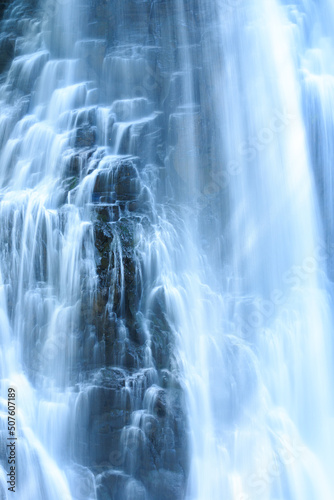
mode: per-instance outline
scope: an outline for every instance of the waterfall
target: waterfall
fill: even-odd
[[[328,150],[329,139],[319,130],[316,143],[307,129],[307,120],[323,120],[321,113],[305,116],[305,109],[309,112],[307,91],[309,75],[304,76],[304,50],[308,50],[304,25],[313,21],[311,6],[285,8],[276,2],[264,1],[218,6],[211,42],[203,43],[215,107],[215,123],[222,145],[218,163],[212,167],[210,188],[216,198],[211,207],[218,215],[216,223],[208,232],[210,245],[216,247],[207,270],[201,259],[196,272],[197,288],[192,281],[185,286],[187,293],[184,310],[193,310],[194,324],[190,324],[186,311],[179,320],[183,337],[181,351],[185,360],[194,455],[189,484],[189,498],[221,498],[223,491],[228,499],[296,499],[331,498],[333,487],[328,466],[331,462],[333,401],[330,388],[333,378],[332,357],[330,284],[326,276],[331,251],[324,238],[324,224],[331,219],[321,219],[314,176],[326,166],[312,163],[312,148]],[[220,68],[211,45],[219,39],[224,59]],[[223,266],[219,284],[206,278]],[[326,193],[331,189],[327,176],[323,176]],[[229,198],[221,205],[222,196]]]
[[[329,0],[300,0],[293,5],[285,0],[46,0],[9,0],[0,23],[0,404],[0,499],[41,500],[297,500],[332,499],[333,485],[333,343],[332,339],[333,219],[332,135],[334,119],[334,39],[331,32],[334,10]]]

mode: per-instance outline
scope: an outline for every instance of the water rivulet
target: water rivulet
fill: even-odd
[[[334,120],[334,39],[331,32],[334,13],[329,0],[312,1],[236,0],[16,0],[1,4],[0,65],[0,259],[1,499],[15,497],[9,489],[8,388],[16,389],[15,495],[18,500],[213,500],[331,500],[333,488],[333,344],[332,339],[333,215],[332,147]]]

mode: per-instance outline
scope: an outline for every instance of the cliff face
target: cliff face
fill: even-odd
[[[147,179],[156,177],[161,192],[165,191],[164,180],[165,159],[168,153],[168,123],[177,103],[172,101],[181,97],[175,88],[178,76],[172,77],[177,43],[172,33],[175,11],[165,2],[115,2],[111,4],[101,2],[89,7],[88,37],[99,37],[99,42],[80,44],[80,54],[99,80],[98,93],[103,100],[111,105],[112,114],[107,129],[107,141],[111,144],[119,140],[118,152],[130,157],[104,164],[103,171],[97,174],[93,190],[93,215],[98,283],[92,309],[83,304],[82,323],[83,339],[89,339],[92,330],[101,343],[100,368],[95,367],[89,376],[98,377],[98,386],[92,391],[92,381],[87,381],[88,406],[85,416],[91,442],[88,454],[95,467],[103,467],[97,478],[99,498],[124,498],[129,487],[131,477],[137,482],[132,485],[134,498],[145,498],[144,488],[152,499],[176,500],[184,497],[188,466],[186,421],[183,392],[174,374],[173,344],[175,340],[166,319],[163,292],[152,300],[148,299],[154,287],[154,278],[146,275],[144,252],[149,252],[150,234],[154,233],[155,220],[151,188]],[[96,364],[88,347],[83,344],[85,362],[92,367]],[[87,153],[79,148],[81,169],[90,168],[90,161],[81,157]],[[123,133],[115,137],[112,123],[124,123]],[[85,124],[86,132],[97,126],[94,120]],[[138,243],[144,234],[148,244],[143,247]],[[87,425],[81,425],[83,442]],[[78,411],[81,419],[84,412]]]
[[[26,339],[25,365],[37,388],[41,373],[55,373],[60,387],[73,387],[77,393],[72,422],[71,449],[64,452],[68,460],[74,460],[80,477],[80,467],[88,467],[96,478],[82,480],[82,498],[88,498],[96,482],[98,499],[176,500],[184,498],[188,467],[188,437],[183,390],[178,379],[178,367],[175,361],[175,334],[166,316],[166,304],[163,286],[159,284],[159,250],[152,251],[159,226],[159,199],[163,199],[170,188],[170,170],[179,176],[180,186],[175,190],[176,196],[187,182],[187,170],[182,149],[187,147],[187,125],[196,115],[200,134],[201,118],[195,105],[188,107],[187,101],[194,98],[197,89],[187,89],[195,71],[191,57],[198,52],[198,14],[194,3],[131,0],[112,2],[83,0],[74,4],[76,25],[64,26],[63,11],[69,2],[52,2],[45,6],[16,1],[7,10],[1,25],[0,54],[4,103],[12,107],[11,128],[26,116],[41,113],[37,107],[66,92],[66,78],[73,87],[71,106],[57,119],[56,133],[66,129],[67,145],[54,157],[44,161],[48,169],[52,160],[58,177],[53,195],[51,231],[46,220],[36,219],[37,250],[34,255],[36,282],[46,287],[57,274],[68,280],[63,260],[52,260],[51,233],[57,232],[56,247],[75,229],[69,215],[72,203],[87,225],[81,241],[71,249],[77,260],[78,284],[67,300],[76,303],[67,319],[59,319],[51,345],[48,351],[41,327],[35,328],[36,316],[25,320],[28,337],[33,330],[34,336]],[[15,288],[8,306],[14,322],[19,292]],[[16,163],[8,165],[8,183]],[[47,317],[43,315],[44,331],[48,329]],[[29,291],[28,279],[24,286]]]

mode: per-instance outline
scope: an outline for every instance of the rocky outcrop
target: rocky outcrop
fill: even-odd
[[[77,44],[77,53],[94,59],[93,68],[98,77],[102,73],[102,85],[97,94],[111,104],[112,120],[106,135],[113,145],[118,139],[121,157],[111,158],[105,151],[97,161],[94,152],[88,160],[81,156],[97,146],[100,135],[93,113],[77,118],[73,145],[77,150],[69,165],[69,171],[93,176],[91,208],[96,252],[97,287],[91,311],[83,299],[81,311],[86,370],[93,369],[87,380],[82,399],[86,411],[77,412],[85,418],[77,428],[88,426],[91,441],[86,452],[89,466],[96,476],[98,499],[127,499],[178,500],[184,499],[188,469],[188,434],[183,391],[173,371],[174,340],[165,314],[166,304],[163,292],[156,293],[147,310],[143,307],[154,283],[147,282],[143,270],[143,259],[138,242],[144,233],[149,237],[154,227],[152,197],[147,186],[147,166],[151,164],[162,173],[167,150],[168,124],[174,119],[172,147],[182,147],[181,130],[185,123],[179,120],[188,110],[173,114],[180,103],[182,83],[174,74],[175,86],[170,80],[178,58],[177,42],[171,33],[159,33],[157,9],[168,16],[160,26],[171,31],[174,21],[173,7],[165,2],[143,2],[127,1],[121,5],[117,2],[112,7],[105,2],[94,2],[89,28],[89,37],[101,38],[107,42]],[[125,26],[132,25],[126,48],[122,45]],[[162,48],[162,36],[168,36],[172,46]],[[99,342],[99,351],[92,349],[92,338]],[[78,436],[77,443],[85,443],[84,435]],[[85,455],[81,449],[77,456]]]
[[[184,496],[187,471],[187,423],[182,389],[168,371],[173,351],[171,333],[164,315],[165,307],[164,296],[158,294],[150,307],[150,348],[155,368],[145,368],[147,361],[148,338],[140,305],[145,296],[145,286],[141,273],[141,259],[137,251],[137,235],[139,228],[150,232],[150,213],[147,206],[148,198],[141,176],[142,164],[138,158],[102,159],[103,168],[98,167],[92,191],[93,201],[91,206],[94,229],[98,283],[92,312],[82,301],[82,328],[88,343],[84,350],[87,366],[96,366],[96,360],[89,346],[89,340],[93,331],[100,343],[102,355],[98,359],[106,368],[95,368],[92,376],[86,382],[85,396],[80,395],[85,410],[78,410],[78,429],[83,429],[76,442],[85,443],[84,430],[88,425],[91,442],[85,450],[79,447],[78,456],[88,456],[89,464],[97,478],[99,500],[106,498],[126,498],[128,490],[148,492],[152,500],[163,498],[167,500],[181,500]],[[75,163],[80,163],[77,154]]]

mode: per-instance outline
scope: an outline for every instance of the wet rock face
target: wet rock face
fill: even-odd
[[[109,1],[101,0],[85,1],[83,7],[90,13],[85,39],[76,41],[74,53],[83,63],[83,74],[89,75],[89,83],[79,92],[72,118],[68,120],[69,142],[57,167],[62,171],[61,194],[55,203],[60,217],[67,204],[79,198],[81,184],[87,181],[91,195],[80,207],[92,233],[95,272],[93,292],[87,285],[88,277],[83,270],[77,332],[78,354],[77,365],[71,376],[79,392],[75,412],[73,459],[80,465],[89,467],[96,479],[98,500],[180,500],[184,498],[188,467],[188,441],[184,394],[174,375],[174,339],[165,314],[166,305],[163,293],[156,293],[154,300],[147,301],[155,284],[144,264],[149,248],[140,242],[154,233],[156,221],[152,192],[160,185],[161,193],[165,192],[165,160],[171,148],[182,147],[181,132],[187,125],[183,110],[174,111],[182,102],[182,82],[179,75],[180,50],[174,27],[178,1],[139,0]],[[28,78],[19,78],[26,71],[18,40],[22,34],[11,17],[7,15],[0,40],[0,71],[7,72],[9,85],[16,86],[15,100],[24,97],[27,109],[35,89],[34,85],[48,61],[60,56],[53,51],[53,41],[39,47],[33,67],[30,63]],[[187,2],[187,12],[194,27],[196,18]],[[162,173],[155,176],[155,184],[151,182],[151,169]],[[32,13],[35,4],[31,0],[27,12]],[[19,15],[23,16],[22,4],[17,2]],[[115,144],[119,139],[119,149],[115,152]],[[87,250],[83,244],[83,262]],[[14,56],[16,63],[9,68]]]
[[[76,132],[75,142],[74,146],[77,148],[91,147],[94,146],[96,139],[96,132],[94,128],[89,126],[90,125],[85,125],[80,127],[79,127]]]
[[[147,210],[148,196],[142,178],[142,162],[137,158],[120,159],[103,161],[103,167],[97,169],[93,189],[92,217],[96,255],[97,288],[92,310],[82,301],[82,329],[84,333],[86,366],[93,368],[93,375],[89,375],[82,399],[82,409],[78,409],[78,434],[77,438],[78,456],[86,456],[82,465],[88,465],[96,476],[98,499],[115,498],[132,498],[128,492],[133,490],[134,499],[149,494],[151,500],[181,500],[184,496],[188,464],[187,455],[187,427],[182,389],[169,377],[173,340],[164,314],[165,306],[164,296],[158,294],[151,305],[149,318],[152,356],[155,368],[147,368],[147,333],[140,303],[146,300],[145,281],[142,275],[142,262],[137,250],[138,235],[140,230],[150,231],[151,223],[150,214]],[[98,340],[102,354],[96,359],[88,345],[92,331]],[[79,163],[80,154],[76,153],[72,162]],[[85,437],[85,431],[88,427],[89,443]],[[90,159],[83,170],[89,171]]]
[[[90,373],[86,385],[82,387],[75,411],[76,460],[83,465],[88,465],[96,475],[98,496],[99,500],[106,498],[127,498],[125,495],[134,480],[137,487],[137,493],[143,491],[149,492],[151,499],[182,500],[184,493],[187,463],[186,426],[184,421],[182,395],[181,390],[175,387],[173,391],[169,389],[162,389],[152,383],[152,370],[146,370],[139,374],[126,369],[104,368]],[[145,397],[150,399],[147,410],[134,410]],[[137,413],[137,427],[133,426],[133,412]],[[131,394],[131,388],[136,394],[136,399]]]
[[[1,34],[0,37],[0,72],[2,72],[8,67],[14,56],[15,42],[15,38],[13,35],[9,34]]]
[[[104,156],[94,164],[92,157],[85,163],[80,159],[82,151],[98,147],[100,135],[97,119],[86,115],[77,118],[74,145],[77,151],[70,164],[70,172],[95,172],[91,210],[94,232],[97,285],[92,311],[82,303],[82,323],[84,350],[87,355],[86,366],[92,368],[95,374],[103,372],[103,377],[94,382],[87,380],[86,399],[86,420],[77,427],[89,426],[90,443],[86,452],[86,463],[96,475],[97,499],[182,500],[185,495],[188,466],[188,434],[183,391],[172,375],[174,340],[165,314],[166,306],[163,294],[157,294],[146,311],[145,306],[153,284],[147,281],[139,243],[142,233],[148,235],[153,229],[152,203],[147,185],[146,166],[151,163],[162,169],[167,152],[168,127],[176,107],[180,105],[182,82],[173,73],[179,63],[178,42],[173,33],[176,3],[127,0],[123,2],[92,2],[88,31],[91,38],[99,38],[102,43],[77,43],[77,53],[94,59],[94,71],[101,76],[99,94],[110,104],[112,116],[106,135],[111,142],[119,141],[118,160]],[[182,128],[186,120],[181,123],[183,112],[177,114],[178,124],[170,134],[173,138],[172,147],[180,143],[178,128]],[[99,351],[94,357],[88,341],[93,336],[99,341]],[[147,365],[148,349],[153,365]],[[122,47],[125,34],[127,49]],[[174,79],[180,88],[172,87]],[[77,442],[86,442],[83,435]],[[195,24],[193,13],[189,6],[189,11]],[[115,365],[121,370],[113,373]]]
[[[165,303],[163,294],[151,303],[149,316],[145,319],[141,304],[146,301],[147,287],[142,271],[142,257],[138,251],[139,233],[151,231],[152,222],[149,192],[143,181],[143,162],[139,157],[111,158],[103,156],[96,161],[97,153],[90,144],[77,148],[67,161],[67,172],[95,175],[92,189],[91,218],[93,226],[97,280],[96,292],[92,303],[90,297],[81,296],[81,324],[83,348],[83,369],[87,379],[80,393],[76,415],[76,460],[82,465],[89,466],[96,477],[98,499],[147,498],[148,493],[152,500],[162,499],[161,488],[164,488],[163,498],[181,500],[184,495],[187,472],[187,429],[182,389],[169,377],[173,343],[168,325],[164,315]],[[149,321],[153,367],[147,368],[148,326]]]

